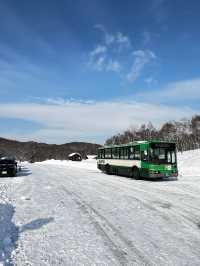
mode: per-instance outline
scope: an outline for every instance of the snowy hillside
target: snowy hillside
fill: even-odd
[[[24,163],[22,172],[16,178],[0,178],[0,265],[34,265],[38,266],[49,265],[157,265],[181,265],[200,265],[200,150],[196,150],[178,154],[179,176],[178,181],[157,181],[135,180],[123,177],[103,174],[96,167],[96,160],[90,158],[82,162],[60,161],[52,160],[34,164]]]
[[[182,153],[178,153],[178,162],[179,172],[181,176],[199,176],[200,178],[200,149],[196,150],[188,151]]]

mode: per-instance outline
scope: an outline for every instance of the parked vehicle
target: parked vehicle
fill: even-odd
[[[127,144],[106,146],[98,149],[98,153],[97,164],[99,169],[109,174],[113,174],[124,175],[132,177],[137,179],[141,177],[152,178],[174,177],[178,176],[177,162],[176,153],[176,147],[175,143],[166,142],[158,141],[139,141],[137,142],[132,142]]]
[[[8,176],[12,177],[16,176],[17,170],[17,163],[15,159],[13,158],[6,157],[2,157],[1,159],[0,157],[0,176]]]

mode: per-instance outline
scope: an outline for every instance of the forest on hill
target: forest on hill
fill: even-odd
[[[178,151],[184,151],[189,150],[196,149],[200,148],[200,115],[196,115],[189,119],[183,119],[179,121],[170,121],[163,124],[159,129],[155,128],[151,122],[147,124],[142,124],[139,129],[132,127],[128,129],[121,133],[114,135],[106,140],[105,145],[116,144],[120,144],[127,143],[132,141],[145,140],[154,140],[171,141],[176,143]]]
[[[32,162],[48,160],[49,159],[64,160],[68,159],[68,156],[70,153],[77,152],[81,154],[84,159],[89,154],[96,154],[97,150],[100,145],[91,143],[79,142],[73,142],[59,145],[53,144],[40,143],[31,141],[27,142],[23,142],[1,138],[0,139],[0,156],[13,156],[19,160]]]

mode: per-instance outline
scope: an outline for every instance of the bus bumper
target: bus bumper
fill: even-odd
[[[177,172],[175,173],[149,173],[149,178],[158,178],[173,177],[178,177],[178,173]]]

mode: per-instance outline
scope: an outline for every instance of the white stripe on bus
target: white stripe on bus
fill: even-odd
[[[97,160],[98,164],[106,165],[107,164],[115,166],[129,167],[138,166],[136,167],[141,168],[141,161],[139,160],[126,160],[110,159],[99,159]]]

